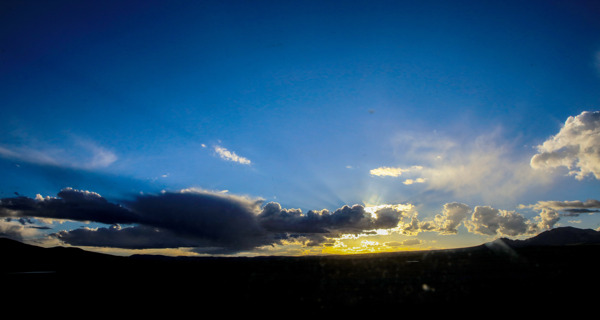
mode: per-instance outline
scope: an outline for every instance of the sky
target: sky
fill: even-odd
[[[73,246],[114,254],[150,253],[172,255],[283,255],[338,254],[440,249],[478,245],[501,237],[526,238],[555,227],[600,228],[600,5],[594,1],[206,1],[5,1],[0,5],[0,235],[34,244]]]

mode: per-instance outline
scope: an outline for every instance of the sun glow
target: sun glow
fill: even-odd
[[[330,245],[323,247],[323,253],[332,254],[351,254],[372,253],[402,251],[408,249],[404,246],[394,245],[402,242],[391,238],[401,234],[402,228],[402,221],[399,225],[393,228],[367,230],[360,233],[349,233],[340,235],[334,239]],[[409,217],[414,207],[412,204],[384,204],[372,205],[366,204],[363,209],[369,214],[371,219],[378,219],[380,214],[385,214],[386,210],[388,215],[391,210],[398,212],[403,217]]]
[[[365,211],[369,212],[372,216],[373,218],[377,218],[377,212],[383,209],[392,209],[401,212],[405,212],[409,211],[414,208],[414,205],[410,204],[386,204],[376,205],[366,204],[364,208],[365,208]]]

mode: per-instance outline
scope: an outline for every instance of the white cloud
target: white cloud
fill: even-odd
[[[414,166],[410,168],[390,167],[381,167],[374,169],[370,170],[370,174],[374,176],[385,176],[398,177],[402,175],[404,173],[416,170],[419,170],[423,168],[419,166]]]
[[[435,217],[438,232],[445,234],[453,234],[457,233],[457,229],[460,224],[468,217],[471,212],[471,209],[468,205],[454,202],[455,203],[446,203],[443,208],[442,214]]]
[[[590,199],[585,201],[539,201],[535,204],[531,205],[520,205],[519,208],[530,208],[539,212],[539,216],[535,218],[538,222],[538,228],[543,229],[553,227],[560,219],[560,218],[565,216],[570,217],[575,217],[581,214],[592,214],[600,212],[600,200]]]
[[[402,183],[406,185],[411,185],[417,183],[425,183],[425,179],[423,178],[419,178],[415,179],[407,179]]]
[[[466,221],[465,225],[469,231],[477,234],[490,235],[515,236],[530,233],[532,229],[531,224],[524,216],[516,212],[497,209],[487,206],[479,206],[474,209],[471,219]]]
[[[533,168],[540,169],[549,169],[561,167],[566,167],[569,171],[569,175],[573,175],[576,179],[581,180],[589,175],[593,175],[596,179],[600,179],[600,111],[590,112],[586,111],[574,117],[569,117],[559,132],[537,147],[538,153],[532,157],[530,163]]]
[[[419,213],[415,211],[409,221],[400,226],[402,233],[409,235],[416,235],[422,232],[434,232],[443,235],[457,234],[459,232],[458,228],[463,224],[469,233],[495,237],[508,237],[529,236],[554,227],[564,214],[559,214],[558,211],[551,208],[538,206],[538,204],[529,206],[520,206],[521,209],[526,208],[533,208],[540,213],[532,218],[528,218],[519,212],[499,209],[489,206],[477,206],[472,208],[468,205],[456,202],[444,204],[442,212],[433,218],[418,220]],[[592,204],[589,200],[587,203]]]
[[[28,227],[25,223],[19,222],[19,220],[6,219],[2,219],[0,222],[0,236],[22,241],[25,239],[34,237],[39,235],[39,230],[36,228]]]
[[[251,164],[250,160],[244,157],[239,156],[235,153],[226,149],[226,148],[219,146],[215,146],[214,149],[221,158],[228,161],[231,161],[247,165]]]

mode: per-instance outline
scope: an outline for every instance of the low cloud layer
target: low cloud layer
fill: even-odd
[[[228,253],[250,250],[267,245],[274,245],[288,239],[304,239],[305,243],[316,244],[343,233],[363,233],[375,229],[398,227],[403,212],[392,207],[381,208],[375,212],[368,212],[362,205],[345,206],[332,212],[326,210],[303,212],[298,209],[283,209],[278,203],[272,202],[263,205],[263,200],[246,197],[193,189],[150,195],[140,195],[121,204],[111,203],[97,193],[66,188],[55,197],[40,197],[33,198],[21,197],[0,199],[0,216],[9,219],[27,217],[97,222],[110,225],[102,228],[82,228],[58,232],[53,235],[68,244],[82,246],[99,246],[131,249],[193,247],[197,252]]]
[[[548,226],[552,226],[559,221],[561,217],[575,217],[584,214],[593,214],[600,211],[600,201],[592,199],[584,201],[540,201],[535,204],[526,206],[524,205],[519,206],[522,208],[530,208],[540,212],[540,227]]]
[[[575,176],[576,179],[581,180],[588,176],[592,176],[596,179],[600,179],[600,111],[593,112],[585,111],[579,115],[569,117],[559,132],[537,147],[538,153],[531,158],[531,167],[538,169],[549,169],[563,167],[569,169],[569,174]]]
[[[440,234],[457,234],[460,226],[464,226],[468,232],[488,236],[513,236],[531,235],[553,227],[562,216],[582,212],[594,212],[600,208],[600,201],[549,201],[521,207],[540,212],[531,220],[519,213],[485,206],[472,207],[458,202],[444,204],[442,211],[431,219],[420,220],[412,205],[383,205],[375,207],[365,207],[361,205],[344,206],[333,211],[325,210],[311,210],[305,213],[298,209],[287,209],[275,202],[266,203],[261,199],[195,189],[188,189],[172,192],[137,196],[120,204],[113,203],[94,192],[66,188],[60,191],[56,197],[16,197],[0,199],[0,235],[18,239],[39,233],[41,226],[35,224],[35,219],[64,220],[101,223],[106,226],[96,228],[84,227],[51,233],[53,238],[74,246],[87,246],[129,249],[159,249],[187,247],[198,253],[234,253],[254,250],[261,247],[295,242],[310,246],[320,245],[346,235],[375,235],[381,230],[390,230],[408,235],[415,235],[421,232],[436,232]]]
[[[471,233],[488,236],[513,237],[534,235],[542,231],[553,228],[563,216],[571,216],[575,210],[585,210],[590,213],[597,212],[591,208],[600,208],[600,200],[589,200],[585,202],[577,201],[568,201],[564,202],[556,201],[540,202],[534,205],[520,206],[521,209],[533,209],[538,214],[530,219],[518,212],[499,209],[488,206],[476,206],[472,208],[466,204],[454,202],[445,204],[441,213],[430,219],[419,220],[416,215],[405,225],[401,227],[405,233],[414,235],[423,232],[436,232],[440,234],[458,234],[458,227],[462,225]],[[566,214],[559,213],[559,211],[571,212]]]

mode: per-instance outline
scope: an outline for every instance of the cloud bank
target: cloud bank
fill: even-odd
[[[585,111],[578,115],[569,117],[559,132],[537,147],[538,153],[532,157],[530,163],[533,168],[540,169],[551,169],[561,167],[566,167],[569,171],[569,175],[575,176],[576,179],[581,180],[588,176],[592,176],[600,180],[600,111],[593,112]]]
[[[462,203],[455,202],[445,204],[441,213],[430,219],[419,220],[417,215],[413,215],[409,222],[400,227],[406,234],[415,235],[421,232],[436,232],[443,235],[458,234],[458,226],[464,226],[468,232],[485,236],[500,237],[513,237],[534,235],[542,231],[553,228],[563,216],[571,216],[585,212],[590,214],[600,211],[600,200],[588,200],[584,202],[578,201],[542,201],[532,205],[520,205],[521,209],[532,209],[538,213],[532,218],[527,218],[519,212],[499,209],[488,206],[478,206],[472,207]],[[562,215],[559,211],[563,211]]]
[[[364,233],[376,229],[397,227],[404,212],[394,207],[383,207],[374,212],[368,212],[362,205],[344,206],[332,212],[326,210],[303,212],[298,209],[283,209],[278,203],[270,202],[263,206],[263,200],[217,192],[189,189],[152,195],[139,195],[120,204],[111,203],[96,193],[68,188],[60,191],[56,197],[43,197],[39,195],[35,198],[19,197],[0,199],[0,217],[11,219],[27,217],[97,222],[110,226],[97,228],[82,228],[57,232],[53,236],[68,244],[79,246],[94,246],[124,248],[129,249],[193,247],[199,253],[231,253],[252,250],[262,246],[275,245],[287,240],[301,240],[308,244],[319,244],[331,237],[349,233]]]
[[[287,209],[275,202],[264,203],[262,199],[196,189],[186,189],[174,192],[136,196],[119,204],[113,203],[94,192],[66,188],[60,191],[56,197],[16,197],[0,199],[0,235],[18,239],[38,234],[42,226],[36,226],[34,219],[65,220],[102,223],[106,226],[96,228],[84,227],[51,233],[51,237],[69,245],[129,249],[148,249],[189,248],[196,253],[230,254],[255,250],[261,247],[300,243],[306,246],[322,245],[350,235],[358,236],[375,235],[382,231],[390,231],[413,236],[423,232],[436,232],[442,235],[457,234],[461,225],[470,233],[493,237],[514,237],[534,234],[553,227],[562,216],[596,212],[600,207],[600,200],[576,201],[546,201],[522,207],[535,210],[540,213],[531,219],[518,212],[499,209],[488,206],[471,206],[458,202],[446,203],[440,213],[431,218],[420,220],[412,205],[382,205],[374,207],[365,207],[361,205],[343,206],[333,211],[325,210],[311,210],[305,213],[298,209]]]

